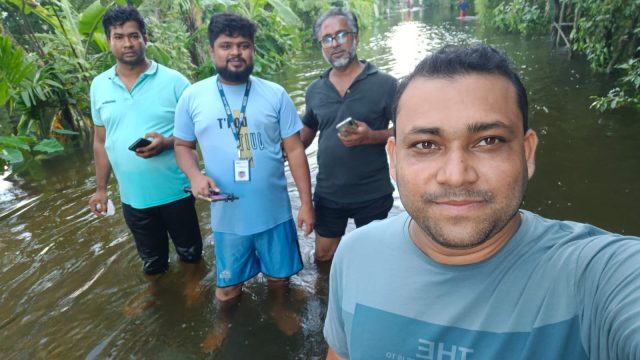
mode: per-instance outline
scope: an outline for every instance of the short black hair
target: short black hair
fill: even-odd
[[[468,46],[446,45],[422,60],[416,67],[413,72],[403,79],[398,88],[394,104],[394,126],[398,112],[398,105],[401,97],[411,82],[418,78],[452,78],[459,75],[478,73],[501,75],[510,81],[516,91],[518,106],[522,116],[524,133],[528,130],[528,102],[526,90],[518,75],[514,70],[508,57],[502,52],[489,45],[479,43],[475,43]]]
[[[102,22],[103,27],[107,38],[110,38],[112,26],[120,26],[127,22],[132,21],[136,22],[142,35],[146,37],[146,28],[144,20],[136,8],[128,6],[124,7],[119,6],[115,6],[106,11],[103,17]]]
[[[241,36],[245,38],[250,39],[253,44],[255,44],[255,35],[257,31],[257,27],[255,23],[244,17],[231,12],[225,12],[213,15],[208,26],[208,36],[210,45],[212,45],[219,36],[223,34],[232,37]]]
[[[331,8],[316,20],[314,27],[314,34],[317,39],[320,35],[320,31],[323,23],[329,18],[338,16],[345,17],[351,32],[358,33],[359,29],[356,15],[351,11],[347,10],[343,8]]]

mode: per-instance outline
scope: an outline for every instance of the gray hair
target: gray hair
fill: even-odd
[[[354,13],[350,11],[343,8],[332,8],[325,13],[319,17],[314,26],[314,32],[316,39],[320,35],[320,31],[323,23],[329,18],[337,16],[341,16],[346,18],[349,27],[351,32],[358,33],[358,22],[356,17]]]

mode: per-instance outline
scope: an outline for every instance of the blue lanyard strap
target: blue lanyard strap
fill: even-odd
[[[239,127],[236,127],[232,113],[221,83],[219,75],[216,78],[216,82],[219,93],[227,116],[227,120],[233,135],[237,143],[238,147],[240,147],[239,136]],[[247,82],[239,116],[239,122],[240,127],[245,118],[246,108],[251,87],[251,83],[250,78]]]

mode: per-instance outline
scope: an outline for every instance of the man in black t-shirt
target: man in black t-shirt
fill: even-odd
[[[306,148],[311,144],[317,132],[320,131],[317,158],[319,167],[314,195],[316,218],[315,230],[316,240],[315,256],[317,261],[330,261],[345,230],[349,218],[353,218],[358,228],[374,220],[386,218],[393,204],[393,190],[384,146],[392,132],[389,126],[397,83],[395,78],[378,70],[370,63],[358,60],[356,53],[358,38],[358,25],[354,13],[335,7],[319,18],[314,27],[315,35],[322,47],[322,54],[332,67],[310,85],[306,94],[306,111],[302,121],[304,125],[300,135]],[[348,128],[339,134],[335,126],[349,117],[354,120],[358,127]]]

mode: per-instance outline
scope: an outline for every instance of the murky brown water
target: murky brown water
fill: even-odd
[[[198,204],[202,231],[207,237],[205,249],[206,263],[201,282],[205,289],[200,303],[188,304],[183,293],[183,274],[173,254],[171,271],[164,278],[153,305],[130,317],[123,313],[147,288],[133,242],[119,211],[115,216],[97,219],[90,214],[86,204],[94,188],[91,149],[87,147],[1,177],[0,187],[0,356],[4,359],[128,358],[171,359],[211,358],[222,359],[319,359],[326,350],[321,331],[326,305],[326,278],[319,274],[313,260],[313,237],[300,239],[305,269],[292,279],[292,290],[288,305],[300,316],[301,330],[291,336],[284,335],[272,321],[265,281],[261,277],[249,282],[227,338],[219,350],[212,354],[203,354],[199,345],[219,319],[213,301],[214,266],[208,208],[202,203]],[[528,39],[485,31],[473,22],[461,23],[452,19],[449,12],[423,11],[394,13],[389,21],[382,21],[361,35],[359,54],[393,75],[404,76],[427,53],[447,42],[482,40],[506,49],[518,65],[530,94],[532,127],[538,130],[540,139],[536,174],[530,185],[525,207],[547,216],[588,222],[616,232],[640,235],[640,159],[637,148],[640,143],[640,114],[630,111],[601,114],[588,110],[589,95],[602,94],[611,84],[604,76],[592,74],[582,59],[566,60],[566,54],[554,52],[546,37]],[[318,48],[312,47],[295,56],[290,67],[273,79],[285,86],[302,112],[305,88],[326,68]],[[308,151],[314,178],[317,168],[314,143]],[[299,205],[295,187],[289,182],[295,212]],[[119,209],[117,190],[113,182],[110,189]],[[397,200],[393,213],[401,212],[401,206]]]

